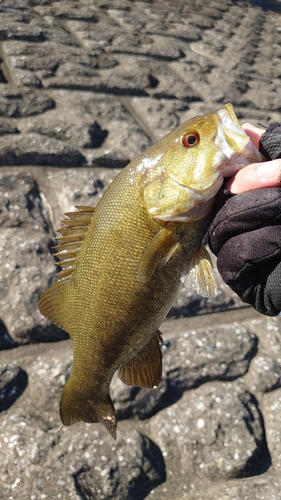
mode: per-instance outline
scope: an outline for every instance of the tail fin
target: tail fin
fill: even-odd
[[[82,421],[90,423],[101,422],[106,428],[112,437],[116,440],[117,419],[115,410],[109,394],[103,400],[99,399],[91,399],[78,390],[73,390],[71,383],[71,379],[69,379],[64,388],[60,403],[60,414],[61,420],[64,425],[69,426],[77,422]]]

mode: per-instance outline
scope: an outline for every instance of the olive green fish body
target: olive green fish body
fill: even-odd
[[[74,356],[72,373],[65,390],[71,390],[71,401],[83,399],[94,401],[96,409],[103,401],[107,401],[106,415],[110,414],[112,418],[108,423],[115,425],[115,415],[109,396],[109,386],[112,376],[120,366],[136,358],[138,354],[156,334],[157,339],[148,356],[149,366],[142,367],[137,366],[131,384],[153,387],[159,383],[161,375],[161,355],[158,345],[160,337],[157,333],[159,327],[169,310],[181,283],[181,277],[185,270],[191,257],[199,248],[207,227],[207,218],[202,221],[188,224],[175,222],[168,225],[173,244],[180,244],[165,266],[160,265],[148,282],[138,281],[139,265],[149,244],[168,224],[159,224],[149,216],[139,195],[138,179],[142,176],[132,169],[135,179],[134,187],[130,186],[129,176],[121,172],[119,182],[111,185],[97,206],[77,257],[75,266],[70,280],[65,282],[64,304],[62,325],[69,333],[74,342]],[[66,404],[66,413],[62,403],[61,408],[63,422],[69,424],[81,418],[81,405],[78,415],[68,410],[70,404]],[[95,414],[86,408],[84,420],[97,421],[102,419],[102,415]],[[163,252],[167,251],[164,239]],[[83,387],[83,397],[81,397],[81,387]]]
[[[38,306],[45,316],[68,332],[74,343],[74,352],[72,373],[64,388],[60,409],[62,422],[67,425],[83,420],[89,422],[101,421],[114,437],[116,432],[116,415],[109,393],[109,387],[113,374],[118,370],[119,376],[125,383],[154,388],[159,383],[162,369],[159,326],[168,312],[182,282],[187,285],[196,284],[197,290],[209,296],[216,295],[210,260],[201,243],[207,229],[214,197],[223,180],[222,164],[228,173],[233,154],[245,156],[244,150],[249,140],[241,128],[229,104],[218,112],[191,120],[182,125],[123,169],[103,195],[96,208],[78,207],[78,212],[68,214],[57,249],[62,270],[58,275],[58,281],[42,295]],[[246,154],[248,163],[254,159]]]

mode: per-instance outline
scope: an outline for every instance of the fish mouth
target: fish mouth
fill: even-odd
[[[262,156],[242,127],[237,117],[236,116],[232,105],[229,103],[222,107],[218,112],[217,110],[218,119],[217,134],[214,142],[221,150],[225,156],[226,159],[221,166],[222,172],[224,177],[230,177],[243,167],[251,163],[262,161]]]
[[[236,116],[232,104],[225,104],[217,113],[219,119],[218,122],[217,135],[215,139],[215,143],[223,152],[227,158],[230,158],[234,152],[240,152],[244,150],[250,140],[249,136],[244,131]]]

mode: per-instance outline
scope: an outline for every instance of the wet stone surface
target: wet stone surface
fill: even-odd
[[[256,404],[249,394],[236,384],[226,383],[208,383],[199,388],[185,394],[180,401],[150,420],[153,432],[157,434],[159,443],[164,455],[168,461],[171,448],[178,457],[184,474],[190,478],[194,475],[202,477],[219,478],[237,477],[243,473],[247,474],[248,463],[259,462],[259,456],[265,440],[261,416]]]
[[[17,366],[7,365],[0,368],[0,412],[7,410],[15,401],[21,394],[25,390],[27,383],[27,376],[26,372]]]
[[[107,0],[61,0],[3,0],[0,4],[0,397],[0,498],[6,500],[75,499],[176,500],[279,500],[281,487],[280,474],[281,329],[280,318],[264,318],[245,306],[221,280],[217,272],[218,294],[213,302],[182,287],[162,328],[164,334],[163,353],[163,377],[158,387],[151,390],[126,386],[115,376],[110,389],[118,415],[117,441],[113,441],[101,424],[81,424],[60,428],[59,405],[62,389],[71,371],[72,343],[65,332],[48,322],[39,312],[37,306],[39,296],[54,280],[56,271],[51,249],[64,212],[73,211],[76,205],[95,205],[121,168],[179,124],[191,117],[217,109],[226,102],[231,101],[240,120],[266,124],[281,120],[280,64],[281,60],[281,8],[277,0],[236,1]]]
[[[39,191],[38,186],[33,176],[28,172],[16,172],[12,172],[1,176],[0,184],[1,188],[0,193],[1,202],[0,207],[0,225],[1,229],[0,252],[1,279],[0,286],[1,319],[0,330],[2,337],[8,336],[16,343],[34,342],[66,338],[66,334],[57,328],[50,325],[39,312],[37,306],[38,299],[44,288],[50,284],[54,273],[54,265],[49,258],[49,254],[54,243],[54,234],[52,224],[52,210],[44,195]]]

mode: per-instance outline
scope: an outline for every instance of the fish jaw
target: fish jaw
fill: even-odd
[[[214,142],[221,150],[225,156],[225,160],[221,163],[220,168],[223,177],[232,177],[237,171],[251,163],[261,162],[262,158],[261,154],[251,140],[242,127],[236,116],[232,105],[228,103],[221,108],[217,113],[219,118],[217,131],[217,135]]]
[[[217,130],[217,134],[214,141],[216,145],[220,148],[227,158],[229,158],[235,153],[241,152],[247,145],[250,139],[245,132],[241,126],[234,112],[233,106],[229,103],[224,105],[221,109],[217,111],[218,119]]]

